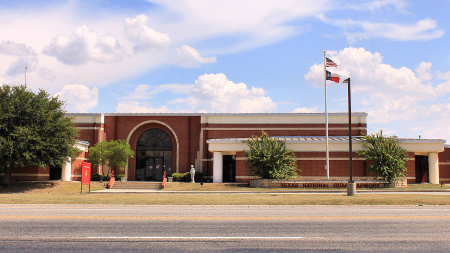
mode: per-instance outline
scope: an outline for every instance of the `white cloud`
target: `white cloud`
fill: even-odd
[[[367,10],[372,12],[381,11],[387,8],[391,8],[392,7],[396,10],[400,12],[406,12],[407,3],[405,1],[399,0],[377,0],[373,1],[366,2],[360,1],[358,1],[357,4],[353,4],[345,5],[345,8],[353,9],[358,10]]]
[[[168,104],[186,104],[191,108],[178,109],[175,111],[182,112],[209,112],[226,113],[243,112],[243,113],[271,111],[277,109],[277,104],[273,102],[271,98],[266,96],[264,89],[253,87],[250,90],[245,83],[235,83],[231,81],[223,74],[204,74],[195,81],[194,85],[176,84],[168,84],[155,86],[145,85],[139,85],[130,93],[123,97],[116,108],[117,112],[165,112],[174,111],[165,106],[158,108],[154,108],[149,104],[148,100],[152,99],[154,95],[166,91],[175,94],[187,94],[186,98],[181,97],[168,102]]]
[[[308,108],[305,107],[301,108],[297,108],[290,113],[316,113],[318,109],[318,106],[314,106],[316,107]]]
[[[193,42],[217,38],[235,38],[224,44],[211,45],[209,54],[242,51],[251,48],[267,45],[305,31],[305,27],[288,24],[290,22],[313,16],[333,8],[329,0],[303,0],[265,1],[261,3],[251,0],[231,0],[227,1],[215,0],[194,1],[182,0],[174,2],[161,0],[153,1],[161,6],[162,13],[155,13],[155,16],[148,16],[153,20],[157,20],[165,14],[174,17],[172,21],[162,26],[171,36],[172,42],[177,45],[186,44],[193,45]]]
[[[419,79],[423,81],[427,81],[432,79],[433,77],[434,76],[430,73],[431,69],[432,63],[428,62],[423,62],[419,64],[419,65],[415,70]]]
[[[43,79],[47,80],[52,81],[56,80],[56,76],[54,72],[51,70],[47,68],[40,68],[38,72],[38,75],[42,77]]]
[[[365,39],[375,38],[379,37],[386,38],[398,41],[421,40],[431,40],[441,38],[445,33],[445,31],[441,29],[437,29],[438,26],[436,21],[432,19],[425,19],[417,21],[415,24],[408,25],[389,23],[381,23],[366,21],[356,21],[349,18],[345,20],[341,19],[331,19],[322,14],[316,16],[325,23],[343,28],[349,42],[352,43]]]
[[[134,101],[121,101],[123,102],[119,102],[116,108],[116,112],[121,113],[165,113],[170,112],[169,108],[165,106],[163,106],[159,108],[153,108],[149,103],[145,103]]]
[[[265,91],[261,88],[252,87],[250,90],[245,83],[235,83],[231,81],[223,74],[204,74],[197,79],[188,94],[188,98],[180,98],[171,102],[174,103],[185,103],[190,106],[192,111],[227,113],[238,112],[248,113],[251,112],[262,112],[275,110],[278,106],[273,102],[270,97],[265,96]]]
[[[149,49],[156,48],[160,48],[171,43],[170,38],[168,34],[163,33],[156,31],[152,28],[148,27],[146,24],[148,18],[145,14],[141,14],[132,19],[128,18],[125,19],[125,34],[129,41],[133,42],[133,50],[136,52],[141,51],[145,51]]]
[[[23,44],[16,43],[8,40],[9,41],[3,41],[0,44],[0,54],[16,57],[15,61],[10,63],[7,70],[5,74],[9,76],[14,76],[20,74],[25,74],[25,69],[27,66],[27,72],[31,72],[37,69],[39,61],[37,53],[34,49]]]
[[[47,55],[56,57],[60,61],[66,64],[73,65],[83,64],[90,61],[99,62],[113,62],[122,60],[124,52],[123,48],[119,43],[118,38],[112,35],[106,35],[99,38],[97,32],[90,30],[87,26],[83,25],[75,29],[71,36],[61,35],[54,37],[49,45],[44,47],[43,53]]]
[[[86,112],[91,109],[96,107],[98,104],[98,96],[99,88],[93,87],[91,91],[88,87],[78,84],[74,84],[72,85],[66,85],[63,87],[61,92],[55,94],[55,96],[59,96],[60,99],[66,101],[66,110],[69,112]]]
[[[142,84],[137,86],[134,90],[127,95],[120,98],[122,100],[131,100],[129,101],[138,100],[147,100],[153,98],[153,96],[157,94],[162,92],[167,91],[174,94],[185,93],[185,94],[189,93],[191,87],[190,85],[178,84],[167,84],[154,86]]]
[[[442,126],[450,126],[450,115],[446,116],[449,112],[444,111],[450,108],[450,103],[446,102],[441,103],[437,106],[438,101],[445,100],[450,92],[450,86],[448,82],[437,85],[431,84],[423,84],[422,80],[429,80],[434,76],[430,73],[431,63],[422,62],[416,70],[418,75],[406,67],[396,68],[382,62],[383,58],[381,54],[367,51],[363,48],[348,47],[338,52],[329,52],[329,57],[338,64],[340,68],[327,68],[330,72],[340,73],[342,80],[351,76],[352,84],[352,102],[354,109],[368,112],[370,123],[383,124],[395,122],[402,122],[396,129],[398,135],[402,135],[406,123],[421,120],[431,119],[434,123],[422,122],[425,130],[422,134],[423,138],[431,138],[431,133],[438,133]],[[305,80],[319,87],[323,87],[323,64],[314,64],[305,76]],[[450,132],[441,132],[440,138],[450,139]],[[336,84],[329,82],[331,84],[345,86],[342,84]],[[433,134],[433,138],[438,137]]]
[[[179,58],[180,59],[176,60],[175,65],[186,68],[191,68],[200,67],[202,63],[203,64],[211,63],[216,62],[216,57],[202,57],[198,51],[194,48],[186,45],[182,45],[179,49],[178,47],[175,48]]]
[[[438,79],[442,79],[445,80],[450,81],[450,71],[446,73],[443,73],[439,71],[438,72],[437,70],[436,75]]]

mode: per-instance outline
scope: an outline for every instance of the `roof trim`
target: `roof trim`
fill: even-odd
[[[66,116],[103,116],[101,115],[108,116],[322,116],[326,113],[66,113]],[[328,113],[329,116],[347,116],[349,113],[340,112],[338,113]],[[352,116],[368,116],[368,113],[364,112],[352,112]]]
[[[275,138],[280,141],[284,141],[287,143],[322,143],[326,142],[326,136],[273,136],[270,138]],[[445,140],[439,139],[414,139],[398,138],[393,139],[398,143],[418,144],[429,143],[445,143]],[[222,139],[211,139],[207,140],[207,143],[243,143],[247,140],[252,138],[224,138]],[[349,136],[329,136],[329,143],[348,143],[349,140]],[[362,136],[352,136],[352,143],[357,143],[361,142]]]

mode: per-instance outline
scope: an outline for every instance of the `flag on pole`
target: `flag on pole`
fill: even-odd
[[[338,74],[332,73],[328,71],[326,71],[326,80],[330,80],[335,82],[338,83],[339,83],[340,77]]]
[[[326,67],[336,67],[336,69],[338,65],[335,63],[330,59],[326,57],[325,56],[326,60]]]

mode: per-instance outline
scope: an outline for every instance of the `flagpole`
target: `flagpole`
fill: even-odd
[[[326,166],[325,166],[327,173],[327,179],[329,179],[329,159],[328,132],[328,119],[327,100],[327,85],[326,81],[327,77],[326,68],[326,51],[324,51],[324,74],[325,92],[325,116],[326,134]]]

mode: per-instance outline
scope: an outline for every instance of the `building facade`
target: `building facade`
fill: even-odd
[[[169,176],[175,173],[188,172],[192,164],[198,173],[202,173],[204,182],[248,182],[255,177],[249,171],[244,152],[246,148],[245,140],[254,136],[260,136],[262,131],[286,143],[287,147],[294,150],[298,167],[301,171],[299,174],[303,180],[326,180],[326,162],[325,113],[268,113],[234,114],[197,113],[179,114],[128,114],[110,113],[102,114],[89,113],[85,114],[66,114],[73,118],[79,131],[79,140],[91,146],[103,141],[125,139],[136,155],[129,160],[124,172],[116,169],[115,174],[125,174],[128,181],[161,181],[164,171]],[[450,146],[446,146],[443,139],[408,139],[395,137],[396,142],[407,149],[410,159],[407,163],[407,178],[409,183],[429,182],[435,184],[442,182],[450,182]],[[329,175],[331,180],[349,180],[349,129],[347,113],[329,113],[329,158],[330,168]],[[354,180],[373,180],[372,176],[366,172],[366,162],[356,156],[356,152],[361,149],[360,140],[361,136],[367,133],[367,114],[354,112],[352,116],[352,163]],[[83,153],[77,160],[61,168],[61,180],[80,180],[81,162],[87,160],[88,153]],[[93,168],[93,173],[101,173],[101,168]],[[39,171],[41,180],[45,174]]]

